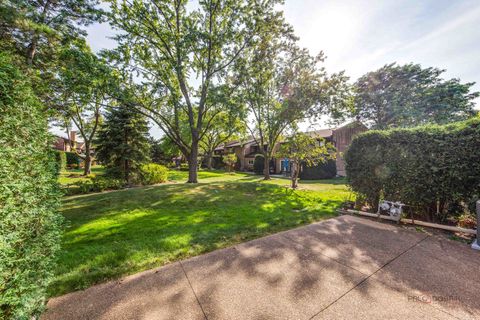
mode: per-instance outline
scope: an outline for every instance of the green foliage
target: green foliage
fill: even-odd
[[[67,163],[67,157],[64,151],[55,150],[53,151],[55,159],[57,165],[57,169],[58,173],[66,169]]]
[[[60,56],[62,63],[61,67],[58,73],[57,88],[58,93],[56,102],[58,105],[58,112],[63,119],[70,119],[64,124],[67,125],[72,121],[78,129],[81,136],[84,142],[84,153],[80,156],[84,161],[84,175],[90,174],[92,159],[91,151],[93,142],[102,119],[102,107],[105,105],[111,105],[114,103],[109,98],[116,87],[116,79],[115,74],[106,62],[93,53],[87,44],[83,40],[79,40],[66,47],[62,50]]]
[[[440,76],[446,71],[435,68],[422,69],[419,64],[408,64],[400,66],[394,63],[385,66],[376,71],[368,73],[360,78],[355,84],[354,106],[357,116],[365,123],[369,124],[376,129],[385,129],[399,127],[411,127],[429,123],[444,124],[469,118],[475,114],[474,101],[480,94],[479,92],[470,92],[474,83],[461,84],[459,79],[444,80]]]
[[[43,111],[44,107],[35,95],[26,77],[12,64],[12,60],[5,53],[0,53],[0,216],[0,319],[31,319],[42,311],[45,301],[45,289],[50,282],[56,254],[59,248],[62,218],[56,212],[59,205],[60,194],[57,182],[58,166],[50,146],[52,141],[48,131],[47,118]]]
[[[253,169],[255,174],[259,175],[263,175],[264,174],[264,170],[265,162],[264,164],[265,159],[263,155],[256,155],[254,161]]]
[[[139,179],[140,171],[141,166],[150,161],[150,147],[147,121],[144,115],[124,106],[109,110],[101,127],[98,134],[96,154],[96,158],[106,167],[108,172],[115,172],[114,176],[122,179],[128,184],[135,182]]]
[[[235,153],[231,153],[223,156],[223,161],[225,164],[228,171],[229,172],[233,171],[235,165],[237,161],[237,156]]]
[[[66,163],[67,167],[69,167],[78,168],[79,164],[80,164],[81,160],[78,155],[74,152],[65,152],[66,158]]]
[[[322,163],[315,165],[311,165],[303,164],[302,169],[298,177],[302,180],[312,180],[327,179],[331,179],[335,177],[337,173],[336,166],[336,162],[333,158]]]
[[[215,169],[221,169],[225,167],[225,162],[224,164],[223,157],[221,156],[213,156],[212,159],[212,167]]]
[[[149,163],[151,164],[146,164],[141,167],[142,183],[145,185],[149,185],[161,183],[166,182],[168,178],[168,170],[165,166],[153,163]]]
[[[325,57],[322,51],[316,56],[312,56],[308,50],[298,46],[297,39],[293,34],[292,28],[284,21],[283,16],[279,15],[271,20],[278,20],[277,25],[273,27],[266,23],[260,30],[252,45],[236,63],[237,73],[235,80],[239,87],[236,93],[242,97],[248,107],[251,119],[248,123],[249,130],[255,137],[261,147],[261,152],[267,159],[271,159],[276,151],[275,147],[288,129],[296,129],[298,123],[306,118],[313,118],[328,114],[337,117],[345,106],[349,96],[348,78],[342,73],[329,75],[322,65]],[[269,170],[265,170],[265,179],[269,179]]]
[[[125,184],[123,180],[110,177],[106,176],[94,176],[92,178],[76,182],[72,188],[67,189],[67,194],[69,195],[80,194],[84,194],[96,192],[101,192],[109,190],[117,190],[123,188]]]
[[[388,200],[399,201],[415,207],[418,214],[423,214],[428,220],[444,221],[449,214],[459,214],[459,204],[463,203],[467,204],[480,196],[480,149],[478,145],[480,138],[480,118],[475,118],[467,121],[445,126],[432,125],[410,129],[400,129],[384,131],[372,131],[364,133],[355,138],[345,155],[346,167],[349,182],[353,190],[365,196],[368,202],[376,208],[380,196]]]
[[[317,137],[312,137],[311,135],[303,133],[294,133],[283,142],[278,153],[280,157],[288,158],[292,164],[291,169],[292,188],[297,188],[297,182],[302,165],[311,167],[335,158],[335,150],[334,146],[323,138]]]

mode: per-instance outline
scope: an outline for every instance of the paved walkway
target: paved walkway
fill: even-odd
[[[148,271],[53,299],[48,304],[48,310],[42,319],[222,319],[394,319],[480,319],[480,254],[466,245],[398,227],[350,216],[343,216],[238,245]]]

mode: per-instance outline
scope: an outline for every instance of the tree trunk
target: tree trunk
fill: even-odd
[[[85,176],[90,174],[91,172],[91,157],[90,155],[86,155],[84,161],[84,174]]]
[[[299,167],[296,163],[292,163],[292,189],[297,189],[298,187],[298,179]]]
[[[212,170],[212,155],[211,153],[207,153],[206,155],[207,168],[208,170]]]
[[[187,183],[198,183],[197,173],[198,169],[198,162],[197,157],[198,159],[198,143],[192,143],[192,149],[187,160],[188,161],[189,169],[189,175]]]
[[[266,155],[264,155],[264,180],[269,180],[271,179],[270,174],[270,158]]]
[[[85,144],[85,149],[84,168],[84,174],[85,176],[90,174],[91,172],[91,163],[92,161],[90,153],[90,145],[87,141]]]
[[[37,47],[37,36],[34,36],[34,38],[27,48],[27,54],[26,52],[27,58],[27,63],[28,65],[32,65],[36,53]]]

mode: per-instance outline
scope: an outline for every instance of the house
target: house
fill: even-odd
[[[76,131],[70,131],[70,137],[68,138],[57,136],[53,146],[54,149],[62,151],[69,152],[73,151],[72,148],[72,145],[75,150],[76,150],[78,141],[76,139]]]
[[[345,165],[343,155],[349,145],[354,137],[356,135],[367,130],[367,127],[357,120],[352,122],[337,128],[329,129],[324,129],[307,132],[305,132],[313,137],[325,139],[327,142],[331,142],[337,149],[336,166],[337,176],[346,176]],[[224,154],[235,153],[239,159],[240,165],[237,169],[241,171],[253,171],[253,164],[256,155],[260,153],[260,147],[252,136],[243,141],[233,141],[220,146],[215,149],[215,155],[219,156]],[[277,158],[273,158],[270,162],[270,169],[271,173],[280,174],[285,166],[283,162],[287,159]],[[281,143],[280,143],[274,147],[277,151]]]
[[[56,136],[56,140],[54,141],[53,148],[60,151],[69,152],[74,152],[82,157],[86,154],[85,142],[77,139],[76,135],[76,131],[70,131],[70,137],[68,138],[63,137],[59,136]],[[94,156],[95,152],[95,148],[91,146],[90,151],[90,155]],[[92,165],[97,164],[93,158]]]

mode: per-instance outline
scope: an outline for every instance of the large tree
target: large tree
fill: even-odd
[[[115,108],[111,108],[105,116],[105,119],[100,128],[97,138],[96,159],[103,163],[107,168],[109,173],[118,176],[124,180],[127,185],[137,181],[139,177],[141,165],[147,163],[150,159],[149,129],[146,117],[132,109],[124,106],[120,106]]]
[[[475,114],[474,105],[474,99],[479,96],[479,92],[470,92],[474,83],[461,83],[459,79],[444,80],[440,76],[446,71],[435,68],[423,68],[418,64],[398,65],[394,63],[384,66],[377,70],[366,74],[357,80],[354,86],[354,102],[356,116],[365,123],[376,129],[384,129],[398,127],[410,127],[428,123],[442,124],[466,119]]]
[[[297,126],[298,122],[308,118],[320,116],[328,113],[336,115],[342,114],[341,110],[347,105],[349,89],[346,77],[341,73],[329,76],[320,64],[324,58],[322,52],[316,57],[311,56],[307,50],[299,48],[289,26],[284,24],[281,28],[273,28],[267,25],[261,30],[258,40],[242,57],[236,64],[238,72],[237,83],[239,87],[238,94],[242,96],[250,115],[246,120],[248,129],[258,145],[265,162],[264,179],[270,179],[269,166],[277,146],[286,130]]]
[[[86,36],[86,32],[81,28],[101,19],[103,13],[97,6],[100,0],[4,0],[0,6],[0,35],[14,52],[23,57],[28,65],[38,63],[40,68],[43,64],[48,64],[50,60],[55,59],[58,47],[63,42],[80,37]]]
[[[135,102],[131,105],[150,117],[178,147],[189,163],[189,183],[197,183],[197,177],[199,144],[206,132],[208,132],[217,115],[225,110],[223,104],[209,103],[208,97],[215,88],[223,84],[231,66],[249,45],[256,34],[257,24],[275,23],[275,5],[281,1],[275,0],[258,1],[250,0],[214,0],[200,1],[191,7],[186,0],[154,1],[145,1],[131,0],[121,1],[111,0],[111,10],[110,19],[112,26],[120,30],[121,34],[117,38],[118,43],[117,56],[123,67],[138,74],[137,82],[143,83],[137,92]],[[187,126],[187,133],[182,129]]]
[[[66,118],[71,120],[79,131],[84,143],[85,148],[84,153],[79,155],[84,161],[84,175],[90,174],[91,170],[91,164],[93,160],[93,154],[92,150],[94,138],[101,121],[101,116],[102,108],[108,105],[110,101],[110,96],[113,91],[115,80],[113,72],[101,59],[91,52],[90,48],[82,41],[76,41],[75,45],[70,46],[61,52],[62,66],[58,74],[56,93],[57,91],[57,108],[62,117]],[[68,120],[65,125],[68,127]]]

